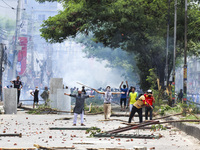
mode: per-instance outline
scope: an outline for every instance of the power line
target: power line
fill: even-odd
[[[10,7],[1,6],[0,4],[0,7],[5,8],[9,8],[10,10]]]
[[[2,0],[4,3],[12,9],[16,9],[15,8],[6,3],[4,0]]]

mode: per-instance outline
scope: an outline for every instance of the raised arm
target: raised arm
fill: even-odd
[[[101,92],[95,89],[91,89],[93,90],[100,94],[105,94],[105,92]]]
[[[9,81],[13,84],[15,83],[13,81]]]
[[[126,81],[127,88],[129,88],[128,83],[128,81]]]
[[[121,91],[121,87],[123,83],[123,81],[122,81],[119,87],[119,88]]]
[[[94,98],[96,96],[92,95],[89,95],[89,98]]]

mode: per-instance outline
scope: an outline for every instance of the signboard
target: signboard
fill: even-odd
[[[20,42],[21,49],[18,53],[18,62],[22,63],[21,64],[21,70],[19,71],[19,75],[23,75],[26,69],[26,65],[27,53],[27,45],[28,41],[27,37],[19,37],[19,42],[20,40],[19,44]]]

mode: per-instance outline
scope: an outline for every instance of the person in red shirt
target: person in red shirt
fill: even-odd
[[[145,98],[145,106],[146,104],[145,109],[145,120],[148,120],[148,114],[150,111],[150,120],[152,120],[153,105],[154,102],[155,104],[155,100],[153,96],[152,90],[148,90],[147,93],[148,94],[144,94]]]

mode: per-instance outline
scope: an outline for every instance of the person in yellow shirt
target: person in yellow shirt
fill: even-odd
[[[138,113],[139,117],[139,121],[141,124],[143,120],[142,115],[142,107],[146,105],[144,104],[145,100],[145,96],[141,94],[141,96],[139,96],[139,98],[134,104],[132,108],[131,114],[130,114],[128,123],[131,123],[131,121],[136,111]]]
[[[136,97],[137,99],[138,93],[134,91],[137,89],[134,87],[132,87],[132,90],[129,94],[129,98],[128,105],[131,113],[133,105],[136,101]]]

